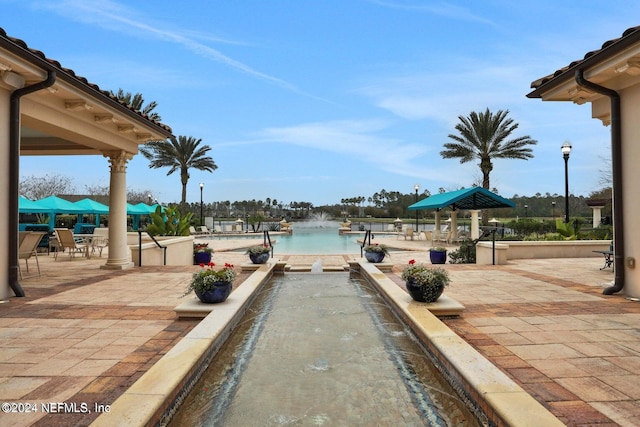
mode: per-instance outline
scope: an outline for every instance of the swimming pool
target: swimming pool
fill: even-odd
[[[275,238],[276,242],[274,251],[279,254],[325,254],[329,255],[342,254],[360,254],[360,247],[357,240],[365,234],[347,234],[339,235],[337,227],[333,229],[327,228],[301,228],[294,228],[293,234],[289,235],[279,235]]]
[[[395,316],[377,293],[364,281],[350,278],[346,273],[319,274],[290,274],[273,278],[265,288],[185,400],[170,425],[223,425],[227,426],[270,425],[389,425],[477,426],[481,425],[429,360],[410,331]]]

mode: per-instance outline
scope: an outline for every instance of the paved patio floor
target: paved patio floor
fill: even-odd
[[[122,271],[101,270],[106,258],[99,259],[40,256],[41,276],[34,275],[35,263],[31,262],[22,284],[28,296],[0,304],[0,402],[9,402],[0,413],[0,425],[27,426],[88,425],[198,322],[191,320],[177,320],[172,309],[183,301],[181,296],[191,275],[198,267],[145,267]],[[502,266],[446,265],[452,276],[452,285],[444,291],[467,307],[462,317],[444,320],[449,326],[569,426],[637,426],[640,415],[640,303],[627,300],[623,295],[603,296],[602,289],[613,277],[611,270],[600,270],[601,258],[518,260]],[[400,271],[410,259],[427,262],[426,243],[418,241],[392,240],[387,241],[404,249],[393,253],[386,261],[394,264],[392,277],[401,287]],[[344,264],[360,254],[274,256],[295,265],[309,265],[319,259],[327,266]],[[248,260],[241,252],[223,252],[234,248],[233,241],[215,242],[214,262],[240,265]],[[41,410],[41,402],[49,404],[48,413]],[[29,405],[35,405],[39,412],[27,412]]]

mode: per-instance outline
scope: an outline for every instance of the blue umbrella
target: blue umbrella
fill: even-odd
[[[51,213],[50,209],[48,207],[44,207],[36,201],[33,201],[22,196],[19,196],[19,213]]]
[[[80,200],[73,203],[78,209],[82,210],[82,213],[89,214],[109,214],[109,206],[103,204],[88,198],[85,198]]]
[[[46,207],[48,212],[55,213],[74,214],[83,213],[83,210],[79,208],[73,203],[66,200],[53,195],[39,200],[36,202],[45,209]]]

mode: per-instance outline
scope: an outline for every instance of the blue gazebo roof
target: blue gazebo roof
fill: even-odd
[[[456,210],[463,209],[473,210],[482,209],[511,207],[515,207],[514,203],[500,196],[481,187],[471,187],[471,188],[436,194],[428,197],[409,206],[408,210],[438,209],[449,207]]]

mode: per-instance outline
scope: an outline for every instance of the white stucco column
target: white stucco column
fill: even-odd
[[[441,231],[441,212],[438,208],[435,212],[435,218],[434,233],[438,233],[433,235],[435,236],[433,237],[439,236],[439,234]]]
[[[0,87],[0,147],[1,152],[0,157],[0,187],[4,190],[0,194],[0,202],[7,210],[9,205],[10,192],[16,189],[9,189],[9,166],[10,152],[9,129],[10,92]],[[9,243],[9,220],[8,215],[0,215],[0,280],[2,281],[0,287],[0,301],[6,301],[14,294],[9,284],[9,255],[8,251]]]
[[[458,227],[457,222],[457,212],[456,210],[452,210],[450,214],[451,224],[451,241],[453,241],[458,238],[457,237],[457,231]]]
[[[134,265],[130,258],[129,249],[127,245],[126,170],[126,164],[132,158],[132,154],[124,151],[104,153],[104,156],[109,158],[110,168],[109,222],[109,231],[108,260],[101,268],[118,270],[132,268]]]
[[[592,208],[593,212],[593,228],[597,228],[600,225],[601,221],[601,213],[604,206],[589,206]]]
[[[479,225],[479,216],[480,210],[471,210],[471,239],[475,240],[476,238],[477,240],[480,236]]]

